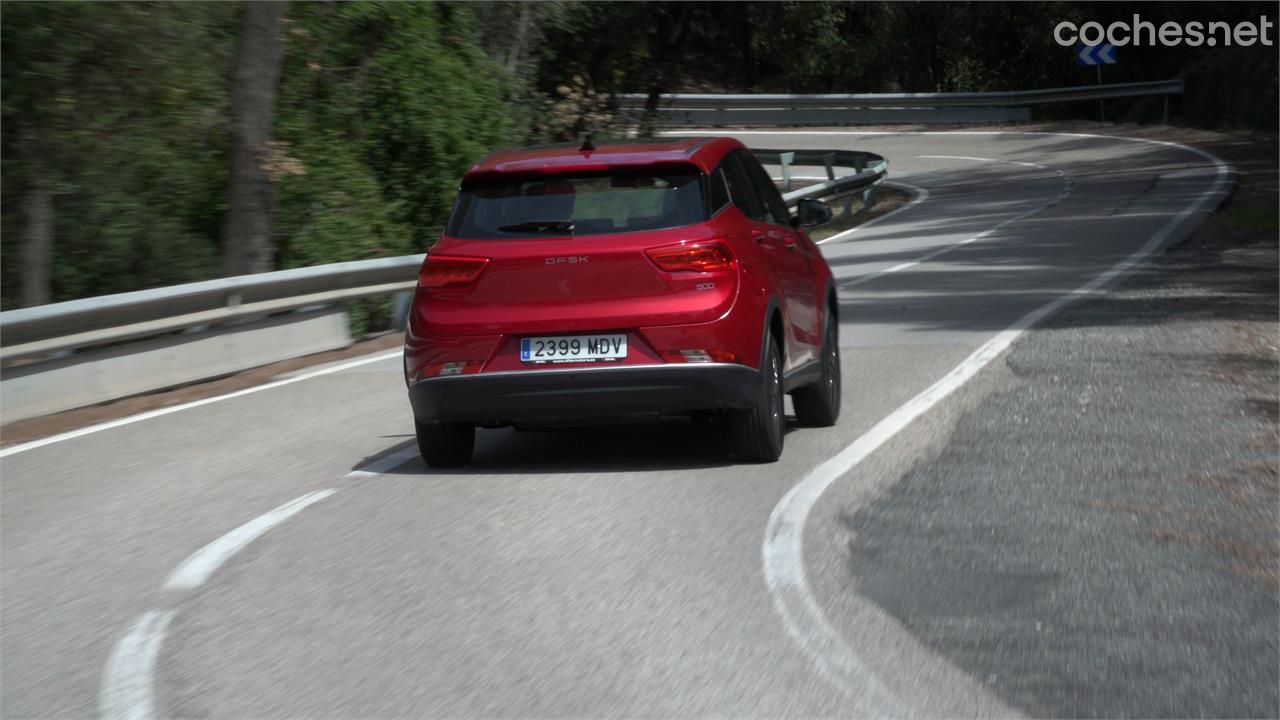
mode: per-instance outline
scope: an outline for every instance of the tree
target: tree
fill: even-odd
[[[52,260],[54,236],[53,231],[53,201],[51,192],[40,185],[34,185],[27,192],[23,202],[24,224],[21,265],[22,278],[21,295],[22,305],[28,307],[50,303],[52,290],[50,273]]]
[[[216,238],[225,203],[226,93],[234,45],[235,5],[220,3],[46,3],[0,2],[0,89],[3,95],[0,201],[0,299],[4,308],[161,286],[207,278],[217,273]]]
[[[223,229],[222,266],[225,276],[262,272],[274,269],[275,261],[272,233],[273,187],[268,168],[277,89],[284,55],[284,45],[281,35],[281,21],[287,3],[273,0],[246,3],[244,8],[235,70],[230,93],[232,125],[229,202]]]
[[[698,8],[694,3],[682,2],[668,3],[653,6],[654,24],[648,35],[650,72],[646,84],[647,98],[639,129],[642,136],[653,135],[660,94],[668,90],[679,75],[685,49],[693,30],[693,16]]]

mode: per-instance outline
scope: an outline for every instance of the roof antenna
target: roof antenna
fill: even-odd
[[[579,150],[579,152],[587,153],[595,151],[596,147],[591,140],[594,133],[594,129],[586,131],[583,142]]]

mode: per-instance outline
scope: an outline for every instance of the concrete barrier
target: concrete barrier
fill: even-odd
[[[339,305],[206,329],[194,328],[164,336],[93,349],[8,367],[0,371],[0,423],[49,414],[234,373],[269,363],[348,346],[352,342],[345,310]]]

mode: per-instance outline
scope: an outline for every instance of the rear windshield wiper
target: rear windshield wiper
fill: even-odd
[[[570,220],[532,220],[513,224],[500,226],[497,229],[504,232],[563,232],[572,233],[574,229],[574,223]]]

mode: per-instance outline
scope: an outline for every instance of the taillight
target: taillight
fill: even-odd
[[[419,274],[419,287],[436,288],[472,282],[477,278],[489,262],[487,258],[481,258],[435,255],[428,254]]]
[[[668,272],[685,271],[696,271],[701,272],[725,270],[733,267],[734,257],[726,246],[718,242],[695,244],[680,244],[653,248],[646,251],[649,258],[661,269]]]

